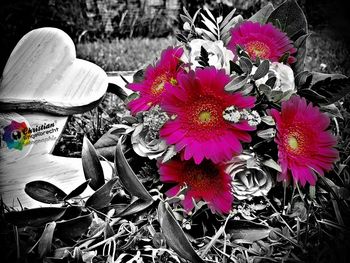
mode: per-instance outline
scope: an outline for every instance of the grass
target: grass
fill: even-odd
[[[77,57],[85,59],[98,65],[106,71],[124,71],[140,69],[153,62],[156,58],[160,56],[162,50],[171,45],[176,44],[176,39],[172,37],[168,37],[166,38],[159,38],[155,39],[141,38],[115,39],[111,41],[105,41],[101,40],[91,43],[83,43],[77,44]]]

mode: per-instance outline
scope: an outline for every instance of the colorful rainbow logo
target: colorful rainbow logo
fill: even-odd
[[[28,145],[30,142],[30,138],[31,134],[25,122],[20,122],[20,123],[13,120],[12,119],[11,124],[10,124],[3,128],[4,129],[3,140],[4,141],[6,142],[7,146],[9,149],[13,149],[22,150],[24,146]]]

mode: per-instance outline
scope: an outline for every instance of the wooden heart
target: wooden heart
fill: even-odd
[[[12,52],[4,69],[0,89],[0,108],[3,110],[24,110],[28,109],[38,111],[44,111],[64,115],[68,115],[89,110],[97,105],[107,90],[108,84],[108,78],[105,72],[98,66],[90,62],[76,58],[76,54],[74,44],[70,37],[64,32],[55,28],[40,28],[27,33],[19,42]]]

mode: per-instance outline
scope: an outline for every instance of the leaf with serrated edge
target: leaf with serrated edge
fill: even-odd
[[[164,202],[160,201],[158,208],[158,219],[164,236],[166,240],[168,245],[177,253],[182,257],[188,260],[193,263],[205,263],[198,255],[194,250],[184,233],[180,226],[169,210]]]
[[[62,190],[56,186],[48,182],[39,180],[38,181],[34,181],[27,183],[24,190],[28,196],[29,195],[32,198],[40,202],[46,203],[49,204],[57,204],[61,203],[66,195],[66,193]]]
[[[149,193],[138,179],[126,159],[122,151],[122,141],[123,137],[122,135],[119,139],[116,149],[115,160],[115,166],[119,176],[123,184],[129,193],[140,198],[141,199],[146,201],[151,200],[153,200],[152,196]]]
[[[274,10],[271,13],[267,21],[273,23],[277,19],[279,20],[282,26],[283,31],[285,31],[289,37],[295,40],[293,37],[296,37],[296,33],[300,33],[302,32],[307,33],[307,21],[305,15],[300,7],[295,0],[287,0],[279,6]]]
[[[96,190],[101,187],[105,183],[103,169],[98,157],[98,156],[94,147],[88,139],[84,136],[83,142],[82,155],[82,162],[84,175],[86,179],[87,180],[91,179],[90,184],[89,182],[90,187],[94,190]]]

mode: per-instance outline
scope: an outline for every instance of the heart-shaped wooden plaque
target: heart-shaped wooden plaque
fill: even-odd
[[[54,28],[40,28],[27,33],[18,43],[11,54],[4,69],[0,89],[0,108],[3,110],[27,110],[44,111],[56,114],[67,115],[86,111],[91,109],[97,105],[107,90],[108,84],[108,78],[105,72],[98,66],[90,62],[76,58],[75,46],[70,37],[64,31]]]

